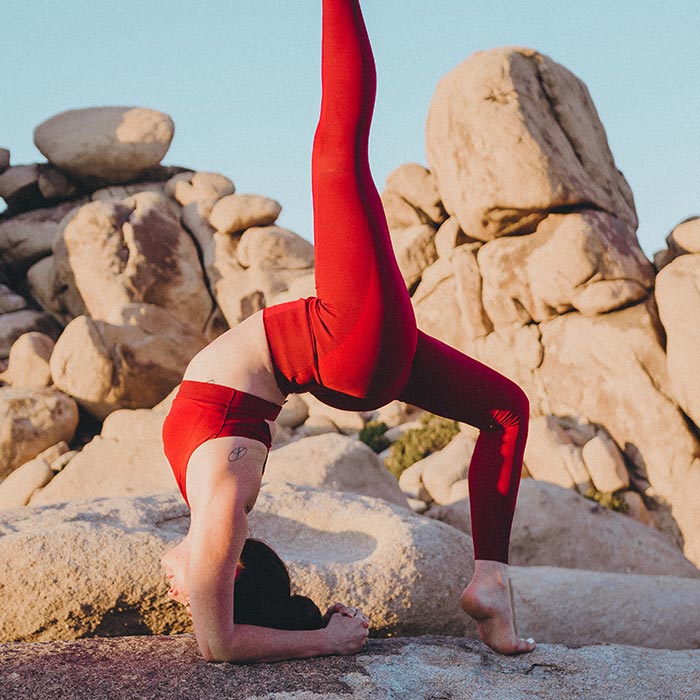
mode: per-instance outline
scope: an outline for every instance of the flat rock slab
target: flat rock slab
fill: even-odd
[[[371,700],[402,698],[414,700],[477,699],[517,700],[528,698],[566,700],[570,698],[632,700],[695,699],[700,682],[700,651],[666,651],[614,645],[603,645],[574,648],[556,645],[541,645],[533,653],[516,658],[496,655],[479,642],[451,637],[426,637],[371,640],[360,655],[352,657],[332,657],[258,665],[206,664],[198,653],[192,636],[186,635],[166,637],[134,637],[0,645],[0,700],[76,700],[85,698],[195,700],[235,698],[279,700],[338,700],[348,698]]]

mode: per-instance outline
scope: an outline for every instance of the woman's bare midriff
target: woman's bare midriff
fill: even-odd
[[[275,378],[261,311],[249,317],[217,338],[195,356],[188,365],[183,379],[192,381],[211,382],[240,390],[279,405],[285,401],[286,397],[279,388]]]

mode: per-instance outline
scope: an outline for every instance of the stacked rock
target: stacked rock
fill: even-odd
[[[657,519],[684,541],[686,554],[700,564],[700,515],[696,495],[700,488],[700,385],[697,381],[700,319],[692,310],[698,308],[698,220],[685,221],[668,237],[669,249],[657,256],[657,266],[666,265],[655,280],[655,267],[646,259],[636,239],[637,218],[630,188],[615,163],[587,87],[565,68],[533,50],[506,48],[477,53],[440,80],[430,107],[425,135],[429,170],[413,164],[401,166],[388,179],[383,199],[404,278],[410,289],[419,327],[507,374],[523,387],[531,400],[533,422],[525,465],[532,476],[568,487],[601,492],[621,491],[630,509],[647,519],[642,500],[658,509]]]
[[[175,130],[170,117],[153,109],[118,107],[73,110],[54,116],[35,128],[34,141],[49,163],[11,166],[9,150],[0,152],[0,193],[8,207],[0,216],[0,360],[3,364],[0,410],[9,417],[0,439],[7,464],[3,464],[3,476],[49,447],[45,440],[86,442],[108,415],[117,410],[149,408],[162,401],[179,382],[191,357],[215,336],[286,293],[298,281],[313,286],[313,246],[295,234],[274,225],[282,207],[267,197],[235,193],[234,183],[222,175],[160,165]],[[25,424],[40,426],[52,421],[62,429],[44,432],[42,441]],[[31,405],[30,420],[18,406]]]

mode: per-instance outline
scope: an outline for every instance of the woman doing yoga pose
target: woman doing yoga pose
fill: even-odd
[[[248,528],[246,516],[256,501],[277,415],[288,393],[309,392],[331,406],[358,411],[372,410],[396,398],[437,414],[481,429],[468,474],[476,572],[460,598],[463,609],[475,619],[484,642],[506,655],[530,651],[535,645],[515,635],[507,569],[509,539],[528,425],[528,399],[515,384],[483,365],[418,330],[407,290],[395,259],[381,202],[369,169],[367,150],[376,81],[374,63],[358,0],[323,0],[322,104],[312,155],[316,296],[264,309],[220,336],[191,361],[163,430],[165,450],[182,492],[191,507],[191,527],[185,540],[162,558],[174,598],[190,606],[198,645],[207,660],[261,661],[358,652],[366,640],[369,621],[356,608],[334,605],[321,621],[326,627],[293,631],[234,621],[234,590]]]

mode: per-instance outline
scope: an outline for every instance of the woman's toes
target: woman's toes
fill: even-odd
[[[526,639],[518,638],[517,645],[515,653],[518,654],[531,652],[536,648],[536,644],[534,639],[530,638]]]

